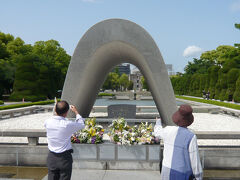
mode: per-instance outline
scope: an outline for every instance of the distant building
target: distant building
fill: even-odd
[[[171,64],[166,64],[166,66],[168,73],[169,76],[174,75],[175,75],[175,72],[173,70],[173,65]]]
[[[142,75],[138,68],[135,67],[132,71],[130,75],[130,79],[133,83],[133,89],[137,91],[141,91],[142,89],[141,79]]]
[[[143,76],[137,67],[134,67],[131,72],[130,77],[130,79],[133,83],[133,89],[139,91],[143,90],[142,89],[141,78]],[[175,72],[173,70],[173,65],[171,64],[166,64],[166,66],[168,73],[169,76],[174,75],[175,75]]]
[[[128,75],[129,77],[130,73],[130,64],[119,64],[121,65],[117,65],[112,71],[113,72],[115,72],[115,69],[118,68],[118,70],[121,76],[123,73],[124,73]]]

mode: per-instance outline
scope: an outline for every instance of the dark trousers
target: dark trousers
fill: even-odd
[[[59,153],[49,152],[47,159],[48,173],[48,180],[69,180],[71,179],[72,169],[72,163],[73,161],[71,153],[73,152],[73,150],[69,150],[62,153]]]

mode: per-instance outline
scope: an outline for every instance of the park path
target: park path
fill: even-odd
[[[115,180],[148,180],[146,179],[153,180],[160,180],[160,172],[158,171],[154,171],[134,170],[97,170],[77,169],[73,169],[72,176],[71,180]],[[43,179],[43,180],[47,180],[47,176],[46,175]]]

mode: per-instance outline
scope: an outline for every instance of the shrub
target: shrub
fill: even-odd
[[[231,101],[233,99],[233,95],[235,91],[236,86],[236,82],[239,76],[239,69],[235,68],[231,69],[227,74],[227,80],[228,88],[226,93],[226,97],[225,99],[229,101]]]
[[[216,84],[218,80],[218,72],[220,68],[219,66],[213,66],[208,69],[209,79],[209,83],[210,97],[212,100],[215,96],[216,92]]]
[[[4,104],[4,102],[0,100],[0,105]]]
[[[4,106],[0,106],[0,110],[12,109],[17,108],[25,107],[35,105],[40,105],[53,104],[54,102],[54,100],[48,100],[46,101],[41,101],[29,103],[16,104]]]
[[[218,81],[216,84],[215,92],[215,96],[212,98],[216,99],[219,99],[220,97],[221,89],[220,84]]]
[[[113,96],[113,94],[109,93],[99,93],[98,96]]]
[[[9,99],[13,101],[22,101],[24,97],[24,101],[29,101],[34,102],[42,100],[46,100],[47,99],[46,96],[40,95],[36,96],[38,95],[25,95],[21,93],[20,95],[18,92],[13,92],[15,93],[12,93]]]
[[[236,89],[234,93],[233,98],[235,102],[240,102],[240,76],[239,76],[236,82]]]
[[[226,100],[226,92],[227,90],[226,89],[222,89],[220,95],[219,99],[222,101]]]

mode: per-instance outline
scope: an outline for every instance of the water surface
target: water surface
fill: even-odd
[[[114,104],[132,104],[138,106],[156,106],[155,102],[153,101],[155,100],[118,100],[108,99],[104,99],[98,98],[100,99],[96,99],[94,106],[108,106]],[[185,104],[183,102],[177,101],[177,105]]]

